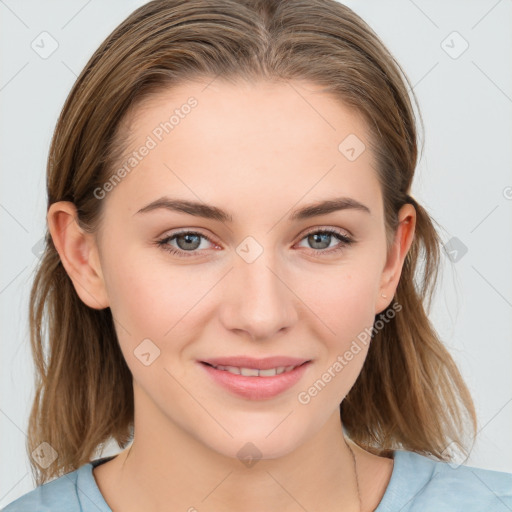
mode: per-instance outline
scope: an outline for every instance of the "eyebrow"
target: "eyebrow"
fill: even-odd
[[[180,199],[171,198],[167,196],[163,196],[140,209],[134,215],[153,211],[161,209],[185,213],[195,216],[225,222],[233,222],[232,215],[218,207],[204,203]],[[311,204],[294,211],[288,218],[289,221],[298,221],[342,210],[356,210],[365,212],[371,215],[370,209],[365,205],[352,198],[346,197],[339,197],[325,200]]]

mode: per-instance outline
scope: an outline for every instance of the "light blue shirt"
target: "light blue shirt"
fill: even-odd
[[[413,452],[397,450],[394,453],[394,468],[385,493],[375,512],[446,512],[450,511],[473,512],[512,512],[512,473],[508,473],[464,466],[452,467],[449,463],[436,461]],[[103,497],[93,476],[92,469],[100,464],[114,458],[110,456],[95,460],[82,466],[78,469],[44,484],[25,494],[4,508],[3,512],[112,512]]]

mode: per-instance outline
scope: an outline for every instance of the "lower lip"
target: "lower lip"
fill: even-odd
[[[310,361],[288,372],[273,376],[257,377],[253,377],[234,374],[228,371],[217,369],[204,363],[199,363],[216,382],[231,392],[241,397],[253,400],[262,400],[271,398],[276,396],[290,388],[300,380],[310,363]]]

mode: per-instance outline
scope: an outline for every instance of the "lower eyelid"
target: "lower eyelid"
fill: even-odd
[[[196,235],[214,245],[218,245],[207,236],[201,233],[192,231],[183,231],[181,232],[175,233],[157,241],[157,245],[167,252],[187,256],[193,256],[206,250],[195,249],[192,251],[186,251],[175,247],[167,243],[181,235],[190,234]],[[324,253],[328,254],[344,248],[353,243],[354,241],[351,237],[331,228],[329,229],[316,229],[305,234],[300,238],[299,243],[309,236],[316,233],[328,234],[337,239],[339,243],[335,247],[328,249],[321,249],[305,248],[320,254]]]
[[[326,254],[333,253],[339,250],[346,248],[354,242],[352,237],[334,230],[318,230],[307,233],[300,239],[299,243],[311,235],[320,233],[321,234],[328,234],[339,242],[335,246],[330,248],[321,249],[305,248],[311,251],[321,254],[323,253]]]
[[[181,232],[175,233],[158,240],[156,243],[161,246],[169,245],[169,246],[177,251],[181,251],[187,253],[187,252],[192,253],[201,251],[198,248],[193,251],[185,251],[181,249],[170,246],[169,242],[173,241],[177,238],[182,235],[195,235],[202,239],[206,240],[213,245],[217,245],[215,242],[205,235],[201,233],[197,232],[189,231],[185,231]]]

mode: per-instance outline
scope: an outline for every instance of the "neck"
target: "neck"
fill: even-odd
[[[344,439],[339,412],[335,411],[321,429],[308,440],[286,455],[272,459],[256,459],[250,464],[237,458],[227,457],[205,446],[174,423],[151,421],[152,415],[140,413],[135,422],[135,436],[132,445],[113,460],[94,470],[98,475],[108,469],[102,467],[111,464],[109,478],[99,479],[98,484],[111,508],[125,511],[138,510],[155,511],[177,509],[193,512],[197,510],[216,510],[256,512],[261,510],[287,512],[310,510],[345,512],[357,512],[360,506],[352,453]]]

